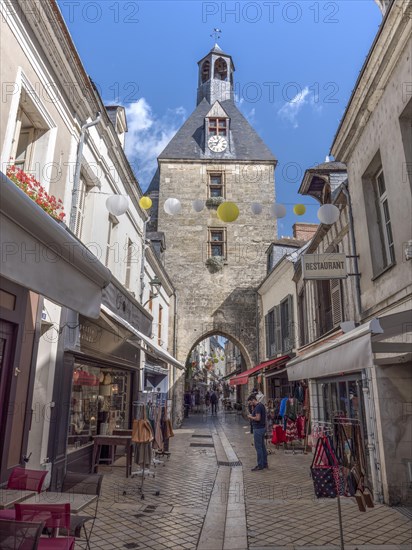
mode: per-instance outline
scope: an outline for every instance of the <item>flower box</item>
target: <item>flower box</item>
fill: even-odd
[[[14,165],[8,167],[6,173],[7,177],[29,197],[48,214],[56,220],[63,222],[65,216],[63,204],[61,199],[56,199],[56,197],[48,194],[42,185],[31,175],[27,174],[22,170]]]
[[[207,208],[217,208],[224,202],[224,198],[220,196],[218,197],[209,197],[206,201],[205,203]]]
[[[225,260],[225,258],[221,256],[210,256],[206,261],[206,265],[209,270],[211,273],[215,273],[221,271],[223,268]]]

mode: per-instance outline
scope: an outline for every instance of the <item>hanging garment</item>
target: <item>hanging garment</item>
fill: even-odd
[[[306,427],[306,419],[304,416],[300,415],[297,418],[296,423],[298,438],[300,439],[304,439],[306,434],[305,425]]]
[[[285,416],[289,418],[290,420],[295,421],[296,421],[297,415],[297,400],[293,398],[289,398],[286,403],[286,407]]]
[[[275,425],[273,427],[271,443],[275,445],[278,445],[286,442],[286,435],[281,425]]]
[[[149,443],[136,443],[135,448],[134,459],[136,464],[138,464],[142,468],[146,468],[150,467],[152,455],[152,445],[149,441]]]
[[[287,443],[288,442],[293,441],[297,439],[298,439],[298,434],[296,425],[296,421],[292,421],[292,420],[288,418],[287,421],[285,434]]]
[[[163,449],[163,438],[161,424],[161,410],[159,407],[156,414],[155,425],[155,431],[154,435],[153,448],[156,450],[162,451]]]
[[[285,416],[286,406],[288,399],[287,397],[286,397],[281,400],[279,412],[279,416],[283,417]]]

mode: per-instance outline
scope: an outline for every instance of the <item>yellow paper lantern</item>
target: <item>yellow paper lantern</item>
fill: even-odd
[[[152,201],[150,197],[144,196],[139,200],[139,204],[141,208],[146,210],[147,209],[151,208],[152,204]]]
[[[234,221],[238,218],[239,214],[239,208],[235,203],[231,202],[222,202],[217,209],[217,215],[220,220],[224,222],[229,223]]]
[[[295,215],[300,216],[304,215],[306,211],[306,207],[302,204],[296,204],[293,209]]]

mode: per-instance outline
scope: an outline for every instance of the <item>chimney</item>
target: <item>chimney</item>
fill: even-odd
[[[318,228],[318,224],[314,223],[295,223],[293,226],[293,238],[304,241],[309,241],[314,235]]]

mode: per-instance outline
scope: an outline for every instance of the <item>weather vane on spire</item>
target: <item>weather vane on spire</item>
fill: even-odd
[[[214,38],[216,44],[219,39],[220,39],[222,31],[218,28],[214,28],[212,34],[210,36]]]

